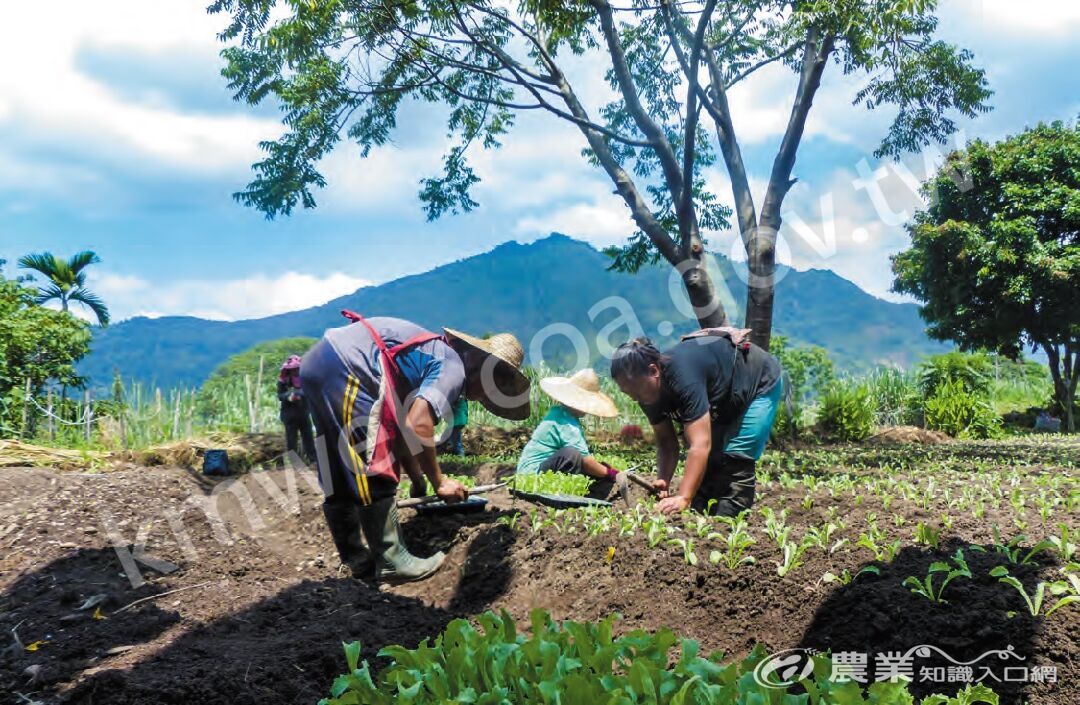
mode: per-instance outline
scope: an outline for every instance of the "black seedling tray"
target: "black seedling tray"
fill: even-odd
[[[483,511],[489,500],[479,497],[470,497],[463,501],[455,504],[447,504],[441,501],[414,507],[419,513],[430,514],[445,514],[468,513]]]
[[[510,492],[512,496],[528,501],[560,509],[594,506],[612,506],[610,502],[602,500],[565,494],[551,494],[527,492],[511,489]]]

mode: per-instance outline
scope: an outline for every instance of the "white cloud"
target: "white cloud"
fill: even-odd
[[[942,11],[956,13],[962,21],[977,25],[977,29],[986,29],[1015,36],[1018,32],[1042,36],[1049,34],[1059,38],[1075,32],[1080,26],[1080,4],[1072,0],[1026,0],[1022,2],[1012,2],[1008,0],[954,0],[943,4]]]
[[[16,127],[39,143],[107,154],[119,162],[131,156],[186,170],[213,172],[247,165],[258,155],[257,142],[277,135],[282,130],[278,122],[250,117],[240,110],[227,116],[184,113],[159,105],[153,106],[127,101],[108,88],[79,72],[75,64],[79,49],[87,46],[120,48],[140,53],[166,53],[181,50],[209,54],[218,50],[215,37],[223,22],[223,17],[210,17],[187,3],[139,2],[135,0],[108,0],[98,3],[67,3],[61,12],[47,3],[21,3],[6,7],[3,27],[0,31],[0,62],[9,69],[0,73],[0,124]],[[42,34],[32,29],[48,27],[47,47],[42,44]]]
[[[630,216],[630,211],[620,197],[613,195],[596,194],[590,199],[532,215],[525,216],[518,220],[514,228],[515,234],[527,236],[545,236],[552,232],[560,232],[589,242],[597,246],[605,246],[624,243],[637,228]]]
[[[133,275],[104,273],[92,279],[89,285],[107,303],[115,321],[137,316],[157,317],[168,315],[185,315],[217,320],[235,320],[262,317],[317,306],[337,297],[351,293],[372,282],[340,272],[319,276],[296,272],[288,272],[275,276],[259,275],[233,280],[204,280],[182,279],[160,284]]]

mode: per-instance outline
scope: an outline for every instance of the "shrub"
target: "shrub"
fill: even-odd
[[[349,672],[334,680],[330,698],[320,701],[320,705],[368,705],[460,703],[534,705],[553,703],[589,703],[678,705],[718,705],[732,703],[812,702],[827,705],[867,703],[914,703],[906,682],[878,682],[869,686],[867,699],[859,682],[833,682],[831,658],[821,655],[812,656],[812,671],[792,687],[762,685],[754,672],[766,659],[766,649],[759,643],[744,661],[722,665],[722,651],[701,657],[697,642],[678,638],[670,631],[633,631],[617,638],[613,636],[614,615],[596,623],[554,623],[546,612],[534,610],[531,616],[532,632],[529,636],[519,633],[509,613],[479,615],[480,631],[464,619],[453,620],[431,645],[425,639],[415,650],[391,645],[378,653],[390,663],[376,675],[366,661],[360,663],[360,643],[344,645]],[[997,705],[997,696],[985,686],[969,686],[956,697],[930,696],[922,704],[947,705],[982,702]],[[676,659],[670,652],[678,644],[680,648]]]
[[[988,400],[984,397],[967,390],[963,382],[958,379],[944,382],[925,402],[925,423],[927,428],[941,431],[957,438],[990,438],[1000,435],[1001,420]]]
[[[770,339],[770,352],[777,358],[785,372],[784,400],[778,411],[772,432],[773,438],[798,436],[805,428],[805,407],[813,398],[821,395],[834,380],[834,366],[826,351],[819,346],[807,345],[793,345],[786,336],[776,335]]]
[[[968,353],[953,351],[948,353],[932,356],[919,365],[918,372],[920,385],[925,397],[930,398],[947,381],[957,382],[965,392],[982,396],[988,396],[993,375],[993,366],[988,355],[984,353]]]
[[[823,431],[839,440],[850,441],[859,441],[870,435],[875,429],[875,410],[868,384],[849,381],[837,381],[830,386],[822,397],[818,415],[818,424]]]

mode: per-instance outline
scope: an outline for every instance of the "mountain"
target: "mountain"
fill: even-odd
[[[476,334],[511,331],[528,346],[538,332],[543,330],[548,341],[541,346],[544,359],[559,366],[574,365],[574,347],[564,331],[579,330],[592,360],[597,360],[597,332],[614,323],[618,329],[609,339],[616,344],[627,337],[626,321],[636,319],[645,333],[662,346],[697,327],[689,311],[680,283],[666,263],[631,274],[607,271],[608,258],[585,243],[557,234],[531,244],[505,243],[486,253],[444,265],[430,271],[360,290],[317,307],[258,319],[231,322],[209,321],[191,317],[135,318],[96,331],[91,353],[79,367],[99,387],[109,383],[114,373],[166,387],[199,385],[225,359],[262,341],[295,336],[319,337],[326,328],[345,324],[339,310],[346,307],[369,316],[390,315],[408,319],[434,330],[444,325]],[[869,295],[854,284],[827,270],[787,271],[777,284],[774,329],[798,342],[822,345],[842,369],[864,369],[879,362],[910,366],[922,355],[943,351],[947,346],[928,340],[915,305],[890,303]],[[720,270],[741,311],[746,289],[736,264],[717,256]]]

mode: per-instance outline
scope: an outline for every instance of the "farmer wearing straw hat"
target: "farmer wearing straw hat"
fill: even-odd
[[[541,389],[556,402],[535,430],[522,452],[516,470],[517,474],[534,474],[548,470],[586,475],[599,481],[620,482],[618,471],[609,465],[596,460],[590,453],[580,418],[587,415],[611,418],[619,415],[614,401],[601,391],[598,377],[592,369],[584,369],[569,377],[551,377],[540,380]]]
[[[299,439],[304,459],[311,463],[315,458],[314,445],[310,418],[300,381],[300,368],[301,358],[297,355],[290,355],[281,366],[277,386],[277,396],[280,402],[279,418],[285,428],[287,451],[297,452]]]
[[[415,493],[425,492],[425,475],[441,499],[452,504],[466,499],[465,487],[443,475],[436,457],[435,424],[452,419],[452,406],[462,397],[477,401],[495,414],[513,421],[529,417],[529,382],[521,370],[525,351],[514,336],[500,333],[484,340],[447,328],[441,336],[400,318],[368,318],[346,311],[342,312],[353,324],[328,330],[301,362],[302,385],[316,421],[320,481],[325,495],[323,511],[342,562],[359,578],[368,575],[373,566],[376,580],[401,582],[424,579],[441,567],[443,553],[421,560],[407,550],[400,530],[395,497],[402,470],[410,476]],[[361,532],[370,550],[363,547]]]

